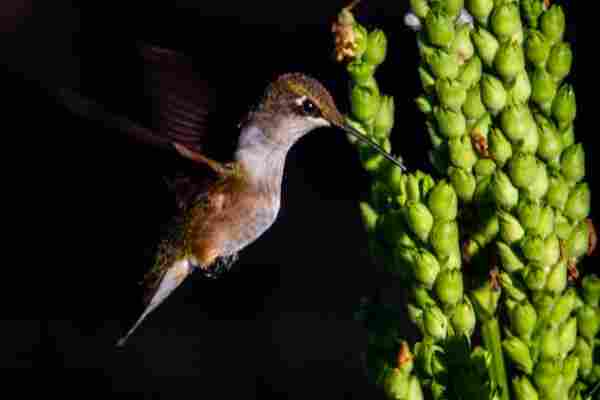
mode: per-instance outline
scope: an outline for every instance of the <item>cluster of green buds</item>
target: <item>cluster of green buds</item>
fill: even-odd
[[[490,279],[470,293],[480,321],[495,319],[498,310],[506,311],[508,324],[503,330],[502,349],[511,367],[512,393],[516,399],[556,399],[577,398],[578,393],[598,381],[599,360],[593,359],[598,333],[598,297],[592,293],[598,279],[590,275],[583,278],[581,259],[595,247],[595,230],[589,218],[591,199],[589,186],[585,181],[585,161],[583,144],[576,142],[573,125],[576,114],[575,91],[565,80],[571,69],[573,57],[570,45],[564,41],[565,13],[559,5],[550,6],[542,0],[434,0],[411,0],[412,12],[421,20],[422,28],[416,35],[422,62],[418,69],[424,92],[417,100],[417,106],[425,114],[427,131],[432,144],[431,161],[438,172],[449,181],[458,197],[461,212],[460,233],[466,239],[462,248],[464,260],[492,271]],[[457,17],[463,5],[474,19],[471,24]]]

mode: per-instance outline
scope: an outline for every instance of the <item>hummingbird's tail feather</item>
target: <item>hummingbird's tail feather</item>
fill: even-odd
[[[124,346],[129,337],[137,328],[145,318],[169,296],[185,279],[191,272],[193,268],[187,258],[176,262],[169,268],[165,271],[149,301],[143,313],[128,332],[122,337],[118,341],[116,345],[120,347]]]

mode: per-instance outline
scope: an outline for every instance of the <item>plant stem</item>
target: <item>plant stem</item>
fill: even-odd
[[[495,382],[500,391],[500,400],[510,400],[508,383],[502,348],[501,338],[499,324],[497,318],[493,317],[485,321],[482,325],[482,335],[485,347],[490,353],[492,357],[492,363],[490,372],[490,376],[493,382]]]

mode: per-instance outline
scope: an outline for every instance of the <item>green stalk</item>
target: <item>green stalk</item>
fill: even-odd
[[[498,321],[496,317],[491,317],[481,324],[481,331],[485,347],[490,354],[492,359],[490,373],[491,380],[497,385],[499,392],[499,400],[510,400],[507,376],[503,355],[501,335]]]

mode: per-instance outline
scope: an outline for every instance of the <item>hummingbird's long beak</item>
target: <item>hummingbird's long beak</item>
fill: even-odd
[[[350,134],[359,140],[375,149],[381,154],[388,160],[396,165],[401,168],[402,172],[407,169],[400,160],[394,157],[386,151],[378,144],[363,134],[353,127],[344,123],[341,127],[344,131]]]

